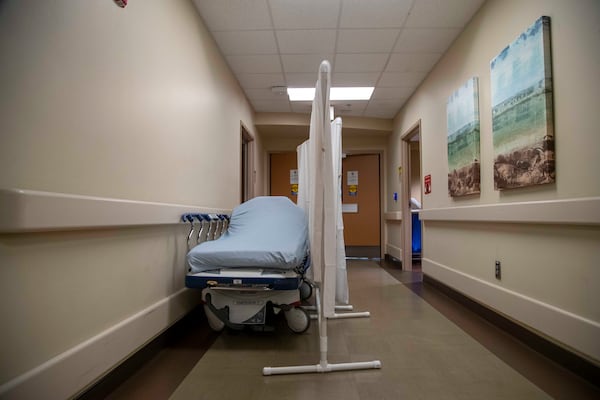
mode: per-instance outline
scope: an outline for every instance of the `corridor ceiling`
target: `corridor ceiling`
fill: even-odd
[[[290,102],[285,93],[276,93],[271,87],[314,87],[320,62],[325,58],[332,63],[332,86],[374,86],[375,90],[370,101],[349,101],[333,102],[337,115],[389,118],[393,118],[480,7],[485,0],[194,0],[197,9],[256,112],[286,112],[309,113],[311,102]]]

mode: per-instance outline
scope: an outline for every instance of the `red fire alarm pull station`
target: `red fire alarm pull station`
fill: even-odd
[[[424,184],[425,194],[430,194],[431,192],[431,175],[426,175],[424,179]]]
[[[115,4],[122,8],[125,8],[127,5],[128,0],[114,0]]]

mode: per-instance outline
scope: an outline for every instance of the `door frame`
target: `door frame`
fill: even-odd
[[[254,153],[254,138],[250,132],[240,120],[240,199],[242,203],[254,197],[255,172],[254,163],[255,156]]]
[[[411,155],[410,146],[411,139],[418,135],[421,135],[421,120],[419,119],[415,124],[408,129],[405,133],[401,135],[401,144],[400,144],[402,176],[401,185],[401,204],[402,226],[401,233],[402,269],[408,271],[412,270],[412,218],[410,206],[411,190],[411,164],[410,159]],[[419,153],[421,173],[422,176],[422,158],[421,140],[419,140]],[[420,178],[421,192],[423,196],[423,182]],[[424,199],[422,197],[422,204]]]

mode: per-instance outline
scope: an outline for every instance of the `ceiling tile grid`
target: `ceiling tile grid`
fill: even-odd
[[[337,51],[340,53],[388,53],[392,50],[400,31],[399,29],[340,29],[337,40]]]
[[[300,29],[296,30],[276,30],[276,36],[279,47],[280,54],[303,54],[326,53],[333,53],[335,49],[336,37],[336,29],[315,29],[311,30]]]
[[[392,119],[437,62],[485,0],[198,0],[194,0],[195,6],[256,112],[310,112],[311,102],[291,103],[286,95],[272,90],[274,86],[311,87],[316,83],[318,67],[323,58],[329,60],[332,65],[332,85],[337,86],[374,86],[375,90],[369,102],[334,102],[336,114],[385,118]]]

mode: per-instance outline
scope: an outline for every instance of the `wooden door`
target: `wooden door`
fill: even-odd
[[[380,167],[378,154],[365,154],[363,155],[348,155],[342,162],[342,202],[345,206],[347,212],[343,212],[345,246],[371,247],[371,256],[379,257],[380,235]],[[350,209],[356,207],[356,212]]]
[[[291,171],[296,171],[296,178],[297,176],[297,152],[287,152],[283,153],[274,153],[270,155],[270,196],[286,196],[295,203],[297,203],[297,189],[298,191],[297,181],[292,177]]]

